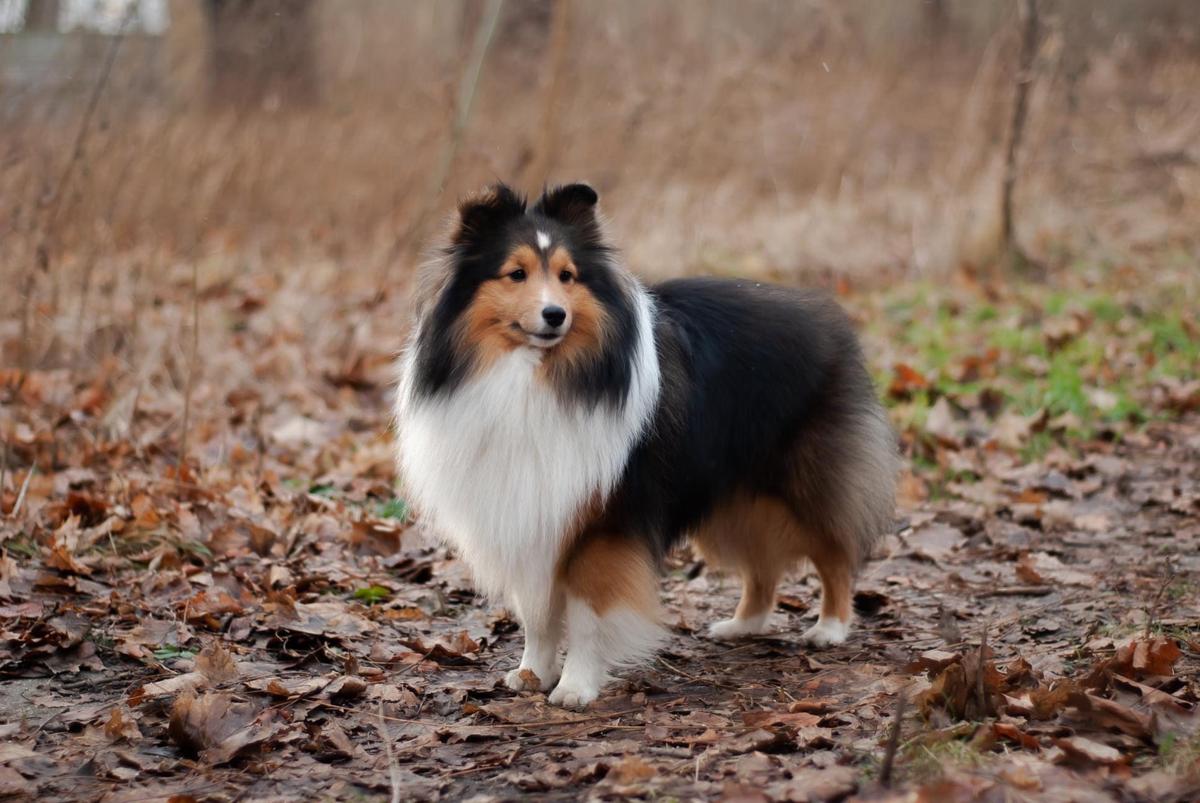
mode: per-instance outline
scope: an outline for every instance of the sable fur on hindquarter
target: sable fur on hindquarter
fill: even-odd
[[[595,216],[596,193],[584,184],[548,190],[532,207],[502,184],[463,203],[448,243],[423,272],[413,334],[402,358],[397,408],[399,463],[407,491],[426,524],[457,548],[484,591],[511,604],[526,630],[526,651],[508,685],[553,688],[552,702],[579,707],[594,699],[613,666],[635,662],[649,654],[661,636],[654,569],[665,552],[689,534],[707,559],[741,574],[746,593],[734,619],[713,626],[718,638],[763,631],[781,573],[805,556],[813,560],[824,586],[821,618],[804,638],[817,645],[842,641],[848,628],[853,577],[875,538],[890,525],[895,467],[894,440],[869,380],[851,324],[827,296],[752,282],[709,279],[676,280],[647,289],[618,264]]]

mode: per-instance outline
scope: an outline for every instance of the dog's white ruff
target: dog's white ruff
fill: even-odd
[[[483,592],[511,604],[528,631],[548,631],[554,607],[550,597],[563,540],[583,507],[597,497],[603,502],[619,480],[630,454],[652,418],[659,394],[660,372],[653,337],[651,301],[640,285],[633,285],[637,331],[631,385],[626,402],[618,408],[602,403],[593,408],[563,400],[537,372],[544,351],[520,347],[498,360],[485,374],[474,376],[448,394],[422,400],[414,395],[413,370],[418,344],[411,342],[401,360],[401,378],[396,407],[400,467],[407,495],[428,526],[457,549]]]

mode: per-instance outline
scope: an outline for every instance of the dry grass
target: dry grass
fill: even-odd
[[[245,110],[211,105],[204,97],[204,22],[193,3],[175,4],[172,30],[162,43],[129,38],[102,95],[81,163],[62,192],[58,223],[47,237],[46,198],[66,161],[96,70],[56,87],[16,85],[0,97],[0,279],[10,287],[33,275],[31,299],[14,292],[1,301],[4,362],[20,351],[11,322],[26,306],[35,324],[27,343],[41,366],[67,365],[82,355],[132,355],[179,348],[177,322],[154,322],[154,300],[173,293],[198,259],[201,293],[214,293],[246,273],[266,294],[287,286],[309,301],[318,290],[403,297],[412,259],[454,196],[492,180],[548,171],[552,180],[587,178],[599,187],[617,239],[634,268],[655,278],[695,271],[777,277],[940,275],[964,262],[985,266],[999,246],[1000,160],[1016,62],[1016,24],[1007,3],[955,8],[946,38],[929,38],[915,3],[872,12],[870,3],[778,5],[575,3],[561,75],[547,75],[545,47],[552,25],[518,1],[506,5],[442,199],[430,199],[430,186],[452,126],[459,81],[477,23],[470,3],[408,6],[364,0],[353,6],[317,3],[321,81],[316,102]],[[1075,39],[1066,2],[1047,18],[1017,189],[1017,231],[1029,251],[1052,264],[1196,260],[1200,210],[1200,60],[1187,40],[1112,35],[1086,47]],[[73,58],[86,65],[104,57],[104,41],[84,41]],[[547,97],[555,97],[556,134],[546,137]],[[48,269],[31,274],[41,242],[47,247]],[[285,325],[293,326],[321,305],[306,302]],[[173,333],[168,344],[149,344],[162,323]]]

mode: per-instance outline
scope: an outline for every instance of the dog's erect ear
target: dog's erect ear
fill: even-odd
[[[499,228],[513,219],[524,215],[526,207],[525,199],[505,184],[498,183],[463,200],[458,206],[458,222],[453,238],[454,244],[459,245],[472,242],[478,238],[492,234]]]
[[[546,217],[588,233],[598,233],[595,209],[599,196],[591,186],[581,183],[575,183],[546,190],[534,206],[533,211]]]

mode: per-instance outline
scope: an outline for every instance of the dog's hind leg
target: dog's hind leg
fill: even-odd
[[[869,555],[873,543],[889,529],[894,506],[894,487],[897,464],[895,439],[882,411],[874,403],[846,417],[837,428],[815,428],[799,440],[794,456],[791,508],[810,538],[804,545],[804,554],[813,561],[822,583],[821,612],[817,623],[803,634],[803,641],[820,648],[843,643],[849,634],[854,582],[859,568]]]
[[[776,572],[763,572],[748,568],[742,572],[743,589],[741,598],[733,618],[712,623],[707,631],[712,638],[725,640],[764,633],[768,628],[768,621],[775,604],[775,590],[779,578]]]
[[[782,501],[768,496],[749,497],[739,495],[718,508],[692,535],[692,543],[711,566],[736,571],[743,582],[742,597],[732,618],[711,624],[708,632],[712,638],[731,639],[764,633],[769,629],[769,619],[775,605],[775,591],[780,578],[795,564],[798,554],[799,535],[795,519]]]
[[[827,542],[811,550],[810,555],[822,583],[821,608],[818,622],[807,630],[800,639],[807,644],[817,647],[826,647],[843,643],[847,638],[850,628],[855,565],[834,542]]]

